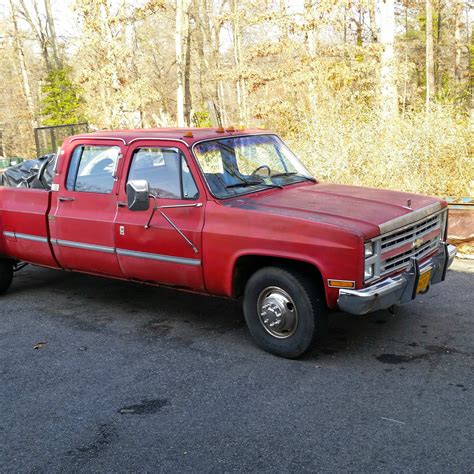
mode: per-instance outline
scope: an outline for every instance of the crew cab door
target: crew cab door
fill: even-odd
[[[128,278],[200,290],[204,290],[202,266],[201,235],[204,222],[205,193],[199,189],[195,175],[194,163],[186,158],[187,150],[182,144],[175,142],[140,141],[130,146],[124,168],[128,170],[121,182],[119,193],[119,205],[115,225],[115,239],[117,255],[123,273]],[[127,208],[126,183],[130,180],[145,180],[149,182],[150,193],[156,195],[156,208],[148,228],[145,227],[151,216],[155,202],[154,198],[150,198],[150,209],[143,211],[133,211]]]
[[[57,192],[52,193],[53,198],[50,219],[51,238],[57,259],[63,268],[114,276],[122,276],[114,246],[114,224],[117,207],[117,199],[116,190],[118,185],[117,176],[120,160],[124,152],[124,147],[121,141],[84,139],[84,141],[77,141],[69,150],[62,168],[61,181]]]

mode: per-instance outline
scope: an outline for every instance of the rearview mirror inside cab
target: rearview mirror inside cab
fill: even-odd
[[[150,205],[149,200],[149,185],[148,181],[144,180],[132,180],[127,183],[126,189],[127,195],[127,204],[129,209],[133,211],[143,211],[148,210]]]

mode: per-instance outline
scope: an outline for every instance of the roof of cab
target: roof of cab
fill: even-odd
[[[263,129],[235,129],[231,127],[224,128],[167,128],[146,129],[126,130],[100,131],[90,133],[72,136],[67,139],[68,143],[74,141],[81,139],[114,139],[119,140],[128,145],[133,141],[139,140],[158,139],[178,140],[184,142],[190,146],[199,141],[204,140],[243,135],[265,134],[272,133]]]

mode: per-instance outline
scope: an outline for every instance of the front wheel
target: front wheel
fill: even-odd
[[[12,282],[13,276],[13,265],[11,261],[4,259],[0,259],[0,294],[1,294],[8,290]]]
[[[287,358],[294,358],[298,357],[311,348],[317,339],[324,335],[327,325],[327,310],[323,292],[317,282],[298,272],[275,267],[268,267],[258,270],[249,280],[245,289],[243,305],[245,319],[248,327],[257,344],[268,352]]]

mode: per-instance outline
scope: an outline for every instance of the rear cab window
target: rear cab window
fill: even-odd
[[[70,191],[106,194],[111,194],[114,184],[114,174],[121,151],[120,146],[94,145],[80,145],[74,149],[71,159],[67,175],[66,184],[66,189]]]

